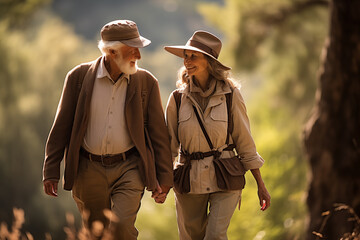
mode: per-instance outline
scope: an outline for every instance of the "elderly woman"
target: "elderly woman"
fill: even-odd
[[[227,239],[227,229],[237,205],[241,200],[241,193],[245,183],[244,175],[246,171],[250,170],[257,183],[261,210],[266,210],[270,205],[270,196],[262,179],[259,168],[263,165],[264,161],[257,152],[254,141],[251,135],[249,122],[244,101],[239,90],[229,76],[231,68],[224,65],[217,59],[221,49],[221,41],[211,33],[197,30],[184,46],[166,46],[165,50],[184,59],[184,66],[179,71],[178,88],[170,95],[166,110],[166,120],[171,139],[171,146],[174,164],[174,186],[179,234],[181,240],[197,239]],[[179,158],[175,159],[180,152]]]

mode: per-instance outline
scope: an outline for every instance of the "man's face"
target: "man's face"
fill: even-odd
[[[134,47],[127,46],[123,46],[122,48],[121,46],[119,53],[115,59],[114,59],[121,72],[122,72],[126,74],[132,74],[136,73],[138,68],[137,64],[137,60],[141,59],[141,55],[139,49]]]

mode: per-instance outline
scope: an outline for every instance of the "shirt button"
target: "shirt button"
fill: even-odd
[[[224,97],[219,98],[222,100],[224,100]]]
[[[205,169],[209,168],[208,167],[208,165],[205,165]]]
[[[205,189],[208,191],[210,191],[210,188],[208,187]]]
[[[111,126],[107,127],[110,129],[113,127]]]

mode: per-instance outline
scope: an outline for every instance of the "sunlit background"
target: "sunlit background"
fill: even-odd
[[[96,45],[100,38],[99,31],[104,24],[115,19],[130,19],[137,23],[141,34],[153,41],[150,46],[141,50],[142,58],[138,65],[149,70],[158,78],[164,107],[171,91],[175,89],[177,71],[182,64],[182,60],[162,50],[165,45],[185,44],[195,30],[206,30],[214,33],[222,39],[224,45],[219,60],[233,68],[233,76],[241,85],[241,91],[245,98],[252,131],[259,153],[267,161],[261,169],[264,180],[272,197],[272,207],[265,212],[260,211],[257,195],[257,188],[251,174],[247,174],[247,184],[244,190],[241,209],[236,211],[229,226],[228,236],[230,240],[293,239],[304,239],[307,221],[306,196],[308,181],[308,168],[302,144],[302,130],[313,106],[320,59],[320,54],[328,29],[328,9],[324,7],[314,7],[288,15],[283,9],[291,8],[294,0],[128,0],[26,0],[0,1],[0,184],[0,221],[12,225],[13,207],[24,209],[26,218],[22,229],[31,233],[35,239],[45,239],[46,232],[55,240],[65,239],[66,213],[72,213],[76,220],[76,226],[80,228],[80,217],[70,192],[60,190],[59,197],[55,199],[44,195],[42,187],[42,168],[45,142],[55,114],[66,73],[79,63],[93,60],[101,54]],[[173,192],[171,191],[165,205],[156,205],[147,192],[144,196],[136,224],[140,240],[178,240]]]

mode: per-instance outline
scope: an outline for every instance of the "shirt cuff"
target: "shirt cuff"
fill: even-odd
[[[241,161],[246,171],[249,170],[253,169],[257,169],[261,167],[264,163],[265,162],[263,158],[257,153],[256,154],[256,155],[248,157],[241,158]]]

